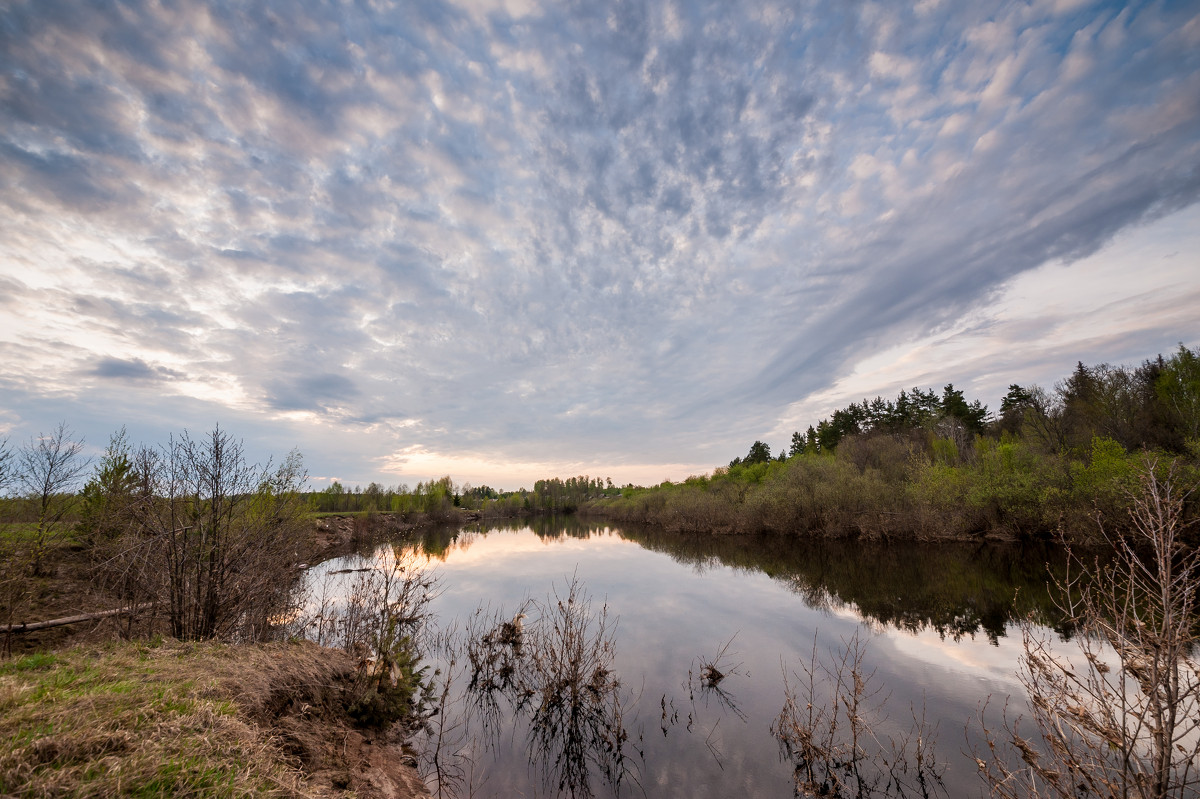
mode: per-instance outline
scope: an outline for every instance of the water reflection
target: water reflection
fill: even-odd
[[[1060,547],[1038,542],[1019,544],[942,542],[935,544],[904,542],[894,544],[837,540],[799,540],[779,535],[745,536],[681,534],[630,525],[615,530],[602,522],[574,516],[548,516],[436,531],[420,539],[419,545],[426,554],[443,560],[454,548],[467,549],[477,538],[493,532],[527,530],[544,540],[614,535],[662,553],[698,571],[724,566],[761,572],[781,582],[801,596],[809,607],[831,610],[850,607],[878,625],[915,633],[929,629],[954,640],[981,634],[995,644],[1013,620],[1029,617],[1064,634],[1069,633],[1048,590],[1048,582],[1065,576],[1066,558]]]
[[[544,601],[527,600],[509,620],[504,612],[479,609],[469,618],[464,635],[446,646],[453,663],[465,656],[467,687],[460,706],[466,711],[456,723],[475,730],[469,734],[493,751],[499,748],[504,732],[513,724],[524,726],[529,763],[539,769],[544,787],[559,796],[593,797],[593,778],[600,779],[614,795],[619,795],[623,784],[636,779],[633,755],[624,721],[624,699],[615,669],[614,625],[609,618],[607,605],[594,609],[592,600],[578,579],[572,578],[561,592],[547,596]],[[453,783],[464,770],[460,759],[447,770]],[[439,792],[446,787],[447,774],[436,773]]]
[[[770,732],[788,695],[784,675],[795,675],[815,652],[862,635],[861,669],[892,693],[896,713],[871,726],[879,740],[902,742],[911,725],[908,708],[926,707],[930,719],[958,732],[988,695],[1004,698],[1019,688],[1013,676],[1021,643],[1004,633],[1018,613],[1054,621],[1046,586],[1046,563],[1059,563],[1053,550],[1006,547],[867,545],[777,538],[670,535],[651,529],[615,528],[575,517],[434,531],[405,545],[438,565],[444,590],[434,603],[442,629],[435,657],[442,707],[422,748],[422,764],[438,796],[785,796],[796,788],[795,758],[780,758],[780,739]],[[962,795],[978,788],[974,765],[960,756],[960,734],[954,737],[945,777],[950,795]],[[595,600],[581,600],[584,585]]]
[[[789,677],[784,676],[785,702],[771,729],[780,744],[782,754],[792,765],[797,796],[826,796],[832,799],[896,799],[945,797],[944,766],[938,762],[935,730],[927,721],[925,711],[910,707],[911,725],[891,737],[875,731],[888,714],[889,694],[875,680],[875,673],[865,670],[866,644],[857,633],[839,649],[821,658],[816,651]]]
[[[620,531],[622,536],[701,570],[716,564],[759,571],[787,584],[812,607],[837,608],[850,606],[879,625],[914,632],[930,629],[954,639],[983,633],[994,643],[1014,619],[1031,615],[1040,623],[1053,627],[1061,621],[1047,588],[1048,576],[1065,572],[1065,558],[1059,549],[1041,544],[1015,545],[944,543],[938,544],[879,544],[836,540],[799,542],[780,536],[691,536],[666,533],[660,530],[631,528]]]

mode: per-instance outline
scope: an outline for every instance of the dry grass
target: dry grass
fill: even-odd
[[[301,769],[322,766],[313,747],[288,731],[319,727],[318,720],[339,713],[344,681],[352,677],[353,665],[345,654],[308,644],[277,644],[233,647],[214,643],[124,643],[26,656],[0,664],[0,794],[27,796],[158,796],[329,795],[320,785],[309,783]]]

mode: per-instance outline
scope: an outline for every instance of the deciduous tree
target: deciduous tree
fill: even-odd
[[[46,566],[45,557],[49,548],[66,530],[78,503],[77,492],[80,475],[87,469],[88,461],[83,456],[83,440],[75,440],[74,434],[64,422],[57,425],[50,434],[39,434],[22,447],[18,456],[16,479],[20,493],[31,507],[36,526],[30,546],[30,569],[35,576],[42,576]]]

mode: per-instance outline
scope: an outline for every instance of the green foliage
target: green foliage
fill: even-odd
[[[807,443],[805,436],[798,431],[793,432],[788,453],[788,457],[796,457],[803,454],[806,451]]]
[[[1057,499],[1061,524],[1081,538],[1096,527],[1094,517],[1098,512],[1102,519],[1124,520],[1129,499],[1137,481],[1137,472],[1141,456],[1135,453],[1128,453],[1120,443],[1108,437],[1095,437],[1085,460],[1072,460],[1068,466],[1069,488],[1051,496],[1051,505]]]
[[[936,463],[943,466],[955,466],[959,461],[959,451],[956,442],[947,438],[935,438],[932,443],[933,457]]]
[[[689,478],[682,487],[665,484],[653,489],[625,490],[620,500],[601,500],[592,509],[618,518],[662,524],[669,529],[707,529],[745,532],[768,530],[877,537],[970,537],[989,533],[1022,537],[1051,535],[1060,530],[1073,537],[1090,538],[1095,513],[1119,518],[1126,500],[1137,450],[1175,452],[1200,462],[1200,354],[1181,345],[1169,359],[1148,360],[1136,369],[1078,363],[1074,371],[1052,391],[1012,383],[1000,406],[1000,417],[991,422],[987,407],[947,383],[940,394],[920,387],[900,392],[894,400],[864,400],[834,411],[829,417],[792,434],[786,459],[771,460],[769,447],[761,441],[707,479]]]
[[[967,469],[932,461],[915,468],[907,491],[914,504],[915,515],[920,521],[921,527],[936,536],[951,536],[974,532],[979,526],[979,515],[976,509],[968,505],[967,498],[972,486],[971,476]]]
[[[1138,456],[1130,456],[1122,445],[1108,437],[1094,437],[1087,462],[1073,462],[1070,470],[1073,488],[1082,499],[1100,500],[1128,494],[1135,485]]]
[[[1170,421],[1184,441],[1196,442],[1200,437],[1200,351],[1189,350],[1181,343],[1179,348],[1165,364],[1154,385],[1155,393]]]
[[[968,490],[966,500],[970,506],[981,510],[989,527],[1009,530],[1020,535],[1027,535],[1046,528],[1042,507],[1045,493],[1055,482],[1055,473],[1046,471],[1046,462],[1021,442],[1005,435],[1000,441],[981,437],[976,439],[976,457],[972,469],[973,480]]]
[[[607,484],[599,478],[592,478],[586,475],[582,475],[564,480],[557,478],[536,481],[530,500],[534,507],[544,512],[559,513],[571,513],[590,500],[608,496],[613,496],[618,493],[609,480]]]
[[[881,397],[856,403],[834,411],[828,419],[823,419],[814,427],[810,425],[805,435],[794,432],[788,454],[792,457],[802,453],[832,452],[845,440],[866,434],[886,434],[902,435],[914,430],[931,427],[940,419],[953,419],[963,425],[970,434],[983,433],[989,417],[988,409],[977,400],[968,403],[962,392],[947,384],[940,399],[932,389],[925,390],[915,387],[910,391],[902,390],[894,400],[885,400]]]
[[[138,476],[134,468],[125,429],[122,428],[111,437],[105,453],[96,466],[93,475],[83,487],[78,528],[85,539],[93,543],[111,540],[118,537],[128,522],[138,486]]]

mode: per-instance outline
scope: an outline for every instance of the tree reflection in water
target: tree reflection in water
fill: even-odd
[[[643,528],[614,528],[570,519],[551,525],[490,525],[427,536],[415,545],[461,573],[462,586],[444,608],[456,631],[438,651],[442,705],[420,750],[430,787],[440,796],[541,796],[685,795],[780,795],[788,786],[849,795],[962,795],[975,778],[958,758],[941,786],[941,772],[931,772],[934,741],[925,727],[924,686],[932,678],[929,723],[950,719],[957,725],[976,706],[975,681],[1002,685],[1007,631],[1015,615],[1055,622],[1044,583],[1060,569],[1055,551],[1038,546],[910,545],[746,537],[680,536]],[[832,628],[846,641],[860,624],[884,652],[813,660],[807,650],[819,626]],[[516,592],[548,573],[570,574],[572,566],[611,593],[612,605],[588,601],[582,581],[569,580],[537,602]],[[868,675],[880,666],[880,682],[898,694],[891,714],[874,707],[854,679]],[[789,664],[781,711],[776,657]],[[480,595],[494,597],[506,605],[476,608]],[[738,634],[713,648],[712,634]],[[616,605],[631,615],[617,628]],[[491,559],[517,553],[521,558],[503,563]],[[581,560],[583,550],[605,556]],[[459,558],[469,545],[475,558]]]
[[[616,622],[610,620],[606,603],[597,610],[577,578],[570,579],[562,595],[557,591],[543,601],[527,600],[510,619],[505,613],[481,608],[468,620],[464,634],[447,645],[460,651],[463,658],[449,652],[451,666],[444,680],[464,679],[468,682],[458,720],[446,721],[453,708],[443,706],[442,730],[434,730],[434,747],[440,755],[454,750],[459,757],[439,757],[432,765],[439,793],[455,794],[464,787],[475,744],[491,749],[500,745],[508,719],[524,720],[529,764],[540,769],[545,788],[560,796],[593,797],[593,777],[599,777],[617,794],[630,780],[636,784],[635,760],[641,753],[631,744],[625,724],[620,682],[614,668]],[[454,674],[454,663],[464,662],[461,676]]]

